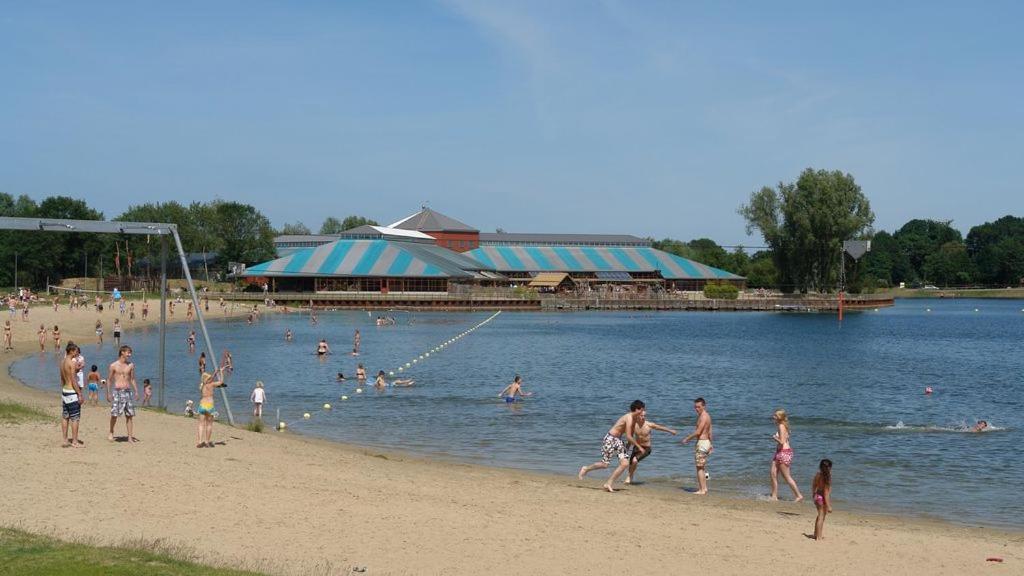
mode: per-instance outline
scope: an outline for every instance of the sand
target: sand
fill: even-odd
[[[600,471],[580,482],[571,474],[594,455],[581,454],[578,462],[566,462],[566,476],[545,475],[391,454],[278,432],[253,433],[216,424],[214,449],[195,449],[195,420],[143,410],[136,418],[137,445],[106,441],[108,407],[84,407],[81,436],[86,448],[62,448],[56,422],[0,426],[0,485],[5,489],[0,524],[70,539],[91,538],[107,544],[140,537],[189,546],[210,564],[257,567],[276,574],[347,574],[355,566],[367,568],[366,574],[615,574],[627,573],[794,574],[1024,574],[1024,533],[850,512],[839,506],[826,523],[826,540],[817,542],[805,537],[813,529],[814,507],[810,504],[756,502],[639,486],[610,495],[599,490],[606,473]],[[38,351],[34,334],[39,325],[59,323],[65,335],[85,343],[89,363],[113,360],[111,344],[99,356],[92,349],[95,313],[34,308],[30,323],[15,322],[17,352]],[[11,379],[6,368],[0,377],[0,399],[35,405],[59,417],[57,384],[52,394],[30,389]],[[17,356],[6,352],[0,361],[7,367]],[[1004,559],[1001,564],[986,561],[990,556]],[[104,313],[108,332],[112,313]]]

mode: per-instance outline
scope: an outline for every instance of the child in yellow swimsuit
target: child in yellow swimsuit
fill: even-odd
[[[203,371],[201,378],[201,382],[200,387],[201,397],[198,408],[196,411],[199,416],[197,423],[197,448],[214,447],[211,440],[215,406],[213,392],[214,388],[223,387],[227,386],[223,380],[216,380],[214,376]],[[220,373],[220,368],[214,374]]]

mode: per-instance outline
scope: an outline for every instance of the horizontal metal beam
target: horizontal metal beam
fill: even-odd
[[[29,230],[55,232],[74,232],[119,234],[156,236],[171,235],[176,228],[175,224],[164,223],[130,222],[36,218],[0,217],[0,230]]]

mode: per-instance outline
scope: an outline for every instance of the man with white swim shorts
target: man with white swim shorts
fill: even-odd
[[[698,495],[706,495],[708,492],[706,466],[708,458],[713,451],[712,441],[713,437],[711,417],[706,410],[706,401],[701,397],[694,400],[694,409],[698,416],[694,432],[683,439],[681,443],[686,444],[692,439],[697,438],[694,456],[699,489],[694,493]]]

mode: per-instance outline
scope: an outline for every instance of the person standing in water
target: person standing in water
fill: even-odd
[[[803,501],[803,497],[791,475],[791,467],[794,454],[790,444],[790,429],[787,415],[785,410],[779,409],[773,413],[773,420],[777,427],[777,431],[772,437],[776,444],[776,450],[770,465],[771,495],[770,500],[778,500],[778,474],[780,473],[795,495],[795,502]]]
[[[266,400],[266,394],[264,389],[264,385],[262,381],[257,381],[250,398],[254,406],[253,413],[254,417],[261,418],[263,405]]]
[[[361,341],[361,337],[360,332],[357,328],[354,333],[353,346],[353,355],[358,355],[360,351]]]
[[[706,410],[706,401],[701,397],[694,400],[694,409],[698,416],[695,431],[683,439],[681,443],[686,444],[692,439],[697,438],[694,456],[699,489],[694,493],[698,495],[706,495],[708,491],[708,475],[706,471],[707,460],[713,451],[713,433],[711,417]]]
[[[498,397],[504,399],[505,404],[511,404],[517,401],[517,396],[520,401],[524,396],[525,398],[533,394],[531,393],[524,392],[521,387],[522,379],[517,373],[514,377],[513,382],[507,386],[499,393]]]
[[[330,349],[326,339],[321,339],[317,346],[316,354],[321,357],[326,355],[330,353]]]
[[[591,470],[608,468],[611,459],[616,456],[619,461],[618,465],[609,477],[603,487],[608,492],[615,492],[614,482],[628,467],[630,460],[628,446],[633,446],[639,455],[646,451],[636,440],[635,431],[638,421],[645,417],[646,411],[644,402],[635,399],[630,406],[630,412],[620,417],[605,435],[602,445],[602,460],[581,468],[577,477],[582,480]],[[627,442],[622,442],[624,437]]]

